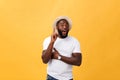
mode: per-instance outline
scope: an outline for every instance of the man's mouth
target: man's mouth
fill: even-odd
[[[60,38],[64,38],[67,37],[68,33],[68,30],[60,30],[58,28],[59,35],[62,37]]]
[[[67,31],[62,31],[62,34],[65,35],[67,34]]]

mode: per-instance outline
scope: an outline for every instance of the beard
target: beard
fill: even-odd
[[[58,32],[61,38],[66,38],[68,35],[68,30],[65,35],[64,33],[63,35],[63,31],[62,31],[58,29]]]

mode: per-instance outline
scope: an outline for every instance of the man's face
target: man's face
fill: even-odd
[[[57,26],[58,32],[61,38],[66,38],[68,35],[69,30],[69,26],[68,22],[64,19],[63,19],[59,21],[58,20]]]

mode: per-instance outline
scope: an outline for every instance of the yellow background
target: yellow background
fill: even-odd
[[[75,67],[73,68],[74,80],[120,80],[120,1],[118,0],[0,0],[0,80],[45,80],[46,76],[46,64],[43,64],[41,59],[42,45],[44,38],[48,36],[52,33],[52,25],[55,18],[61,15],[66,15],[72,19],[73,25],[72,29],[69,34],[75,37],[79,40],[81,44],[81,48],[83,55],[82,65],[79,67]]]

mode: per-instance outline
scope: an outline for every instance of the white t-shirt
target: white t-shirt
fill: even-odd
[[[72,73],[72,65],[66,63],[60,60],[54,59],[52,59],[48,62],[47,73],[48,74],[53,77],[60,80],[68,80],[73,78]],[[69,36],[63,39],[58,37],[55,42],[53,47],[59,52],[59,54],[67,57],[71,57],[72,55],[72,53],[81,53],[80,46],[80,45],[77,39],[76,39],[73,37]],[[43,46],[43,50],[46,50],[47,49],[49,44],[51,40],[51,37],[47,37],[44,41]]]

